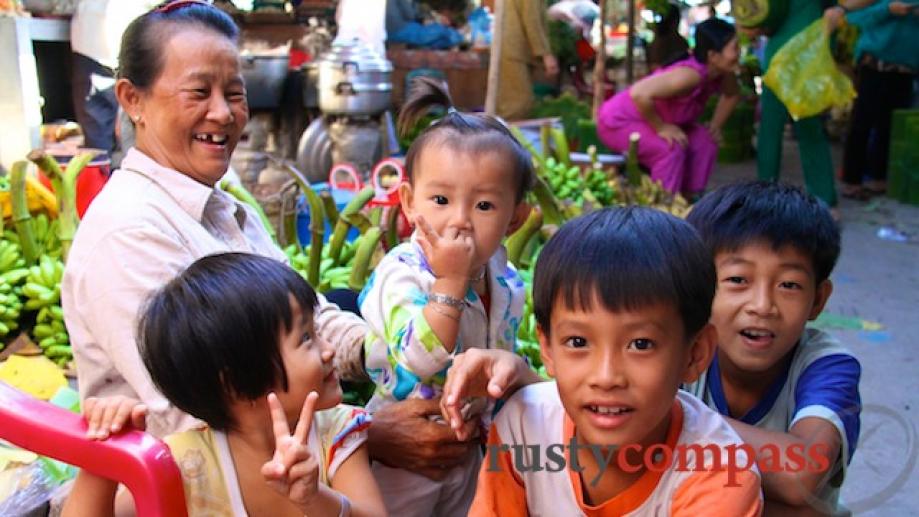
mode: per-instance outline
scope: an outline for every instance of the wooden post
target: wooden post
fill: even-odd
[[[495,7],[492,28],[492,39],[490,51],[485,107],[486,114],[496,116],[497,92],[500,79],[500,64],[502,48],[504,18],[505,14],[505,0],[494,0]]]
[[[630,86],[633,82],[634,76],[634,42],[636,29],[635,24],[636,15],[635,10],[635,0],[628,0],[628,32],[626,62],[627,82]]]
[[[595,60],[593,84],[593,120],[597,122],[598,112],[604,100],[605,80],[605,63],[606,25],[609,0],[600,0],[600,43],[596,53]]]

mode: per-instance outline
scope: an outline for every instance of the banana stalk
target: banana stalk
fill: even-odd
[[[242,186],[225,179],[220,182],[220,188],[232,196],[239,201],[253,208],[258,215],[263,225],[275,243],[278,243],[276,231],[261,206],[252,194]]]
[[[349,288],[355,291],[361,291],[366,283],[370,264],[374,253],[382,237],[382,232],[379,227],[373,226],[361,237],[358,247],[351,272],[348,281]]]
[[[12,220],[19,237],[20,245],[27,264],[32,265],[38,258],[40,253],[35,238],[31,217],[28,207],[25,189],[27,169],[28,164],[24,161],[17,161],[12,166],[10,178],[10,189],[12,213]]]
[[[544,158],[535,148],[522,132],[515,126],[509,126],[510,131],[520,144],[525,149],[529,152],[531,156],[536,162],[538,168],[542,168],[545,162]]]
[[[66,261],[79,221],[76,204],[76,182],[86,166],[94,157],[93,153],[80,153],[72,158],[63,172],[57,162],[42,150],[37,149],[30,152],[27,157],[31,161],[36,164],[51,181],[59,207],[59,219],[58,236],[61,242],[63,260]]]
[[[330,227],[334,228],[339,219],[339,213],[332,194],[328,191],[322,191],[319,195],[323,205],[327,219],[329,223]]]
[[[310,211],[310,228],[311,238],[309,247],[310,251],[307,268],[307,281],[312,286],[319,286],[320,278],[320,270],[325,234],[325,220],[322,207],[322,203],[315,191],[307,186],[304,190],[304,194],[308,203]]]
[[[555,198],[550,188],[540,174],[534,177],[533,191],[541,210],[544,221],[550,225],[560,226],[564,220]]]
[[[362,234],[370,226],[368,220],[360,214],[360,210],[372,199],[375,193],[373,187],[366,187],[354,196],[339,215],[339,219],[334,228],[332,236],[329,242],[329,252],[328,256],[333,259],[333,266],[339,265],[339,259],[349,226],[355,223],[362,224],[366,221],[366,224],[362,230]],[[364,220],[362,221],[356,216],[360,216]]]
[[[563,163],[566,168],[571,168],[570,152],[567,139],[563,130],[555,128],[551,128],[550,132],[554,141],[555,149],[555,153],[558,160]]]
[[[545,159],[551,156],[550,152],[550,148],[551,126],[547,121],[540,126],[540,142],[542,154],[543,158]]]
[[[531,211],[528,217],[522,226],[508,238],[506,243],[508,260],[511,262],[519,269],[521,268],[520,260],[525,246],[541,227],[543,219],[542,214],[535,206]]]
[[[378,206],[370,210],[369,217],[370,224],[373,226],[380,226],[382,221],[383,210],[383,206]]]

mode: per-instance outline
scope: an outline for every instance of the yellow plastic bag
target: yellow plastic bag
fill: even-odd
[[[774,55],[763,81],[785,105],[792,117],[796,120],[818,114],[833,106],[841,107],[850,103],[856,96],[852,81],[838,69],[831,55],[829,43],[829,34],[822,18],[812,23],[809,27],[792,38]]]

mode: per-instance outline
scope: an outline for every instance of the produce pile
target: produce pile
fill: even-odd
[[[0,177],[0,194],[4,202],[4,217],[0,218],[0,339],[0,349],[20,331],[27,333],[41,349],[43,354],[60,366],[65,367],[73,358],[69,336],[64,323],[60,289],[66,257],[79,221],[76,208],[76,179],[94,155],[86,153],[74,157],[63,171],[53,158],[40,151],[33,151],[28,158],[37,165],[50,180],[54,190],[53,194],[35,179],[27,174],[27,162],[22,161],[15,163],[8,177]],[[5,227],[11,222],[12,228]]]

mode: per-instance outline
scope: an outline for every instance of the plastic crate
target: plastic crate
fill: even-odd
[[[311,240],[310,224],[311,220],[309,205],[306,201],[305,196],[301,195],[298,201],[296,223],[297,221],[297,235],[301,246],[306,246],[310,244]],[[319,183],[312,185],[317,194],[324,191],[330,191],[337,207],[340,213],[354,196],[354,192],[336,189],[329,189],[328,183]],[[361,234],[357,228],[351,227],[346,235],[346,241],[351,242]],[[326,218],[325,222],[325,229],[324,242],[328,242],[332,234],[333,230]]]
[[[919,109],[894,111],[892,118],[891,139],[888,172],[888,195],[892,198],[905,203],[919,206],[919,150],[916,145],[919,140]]]

